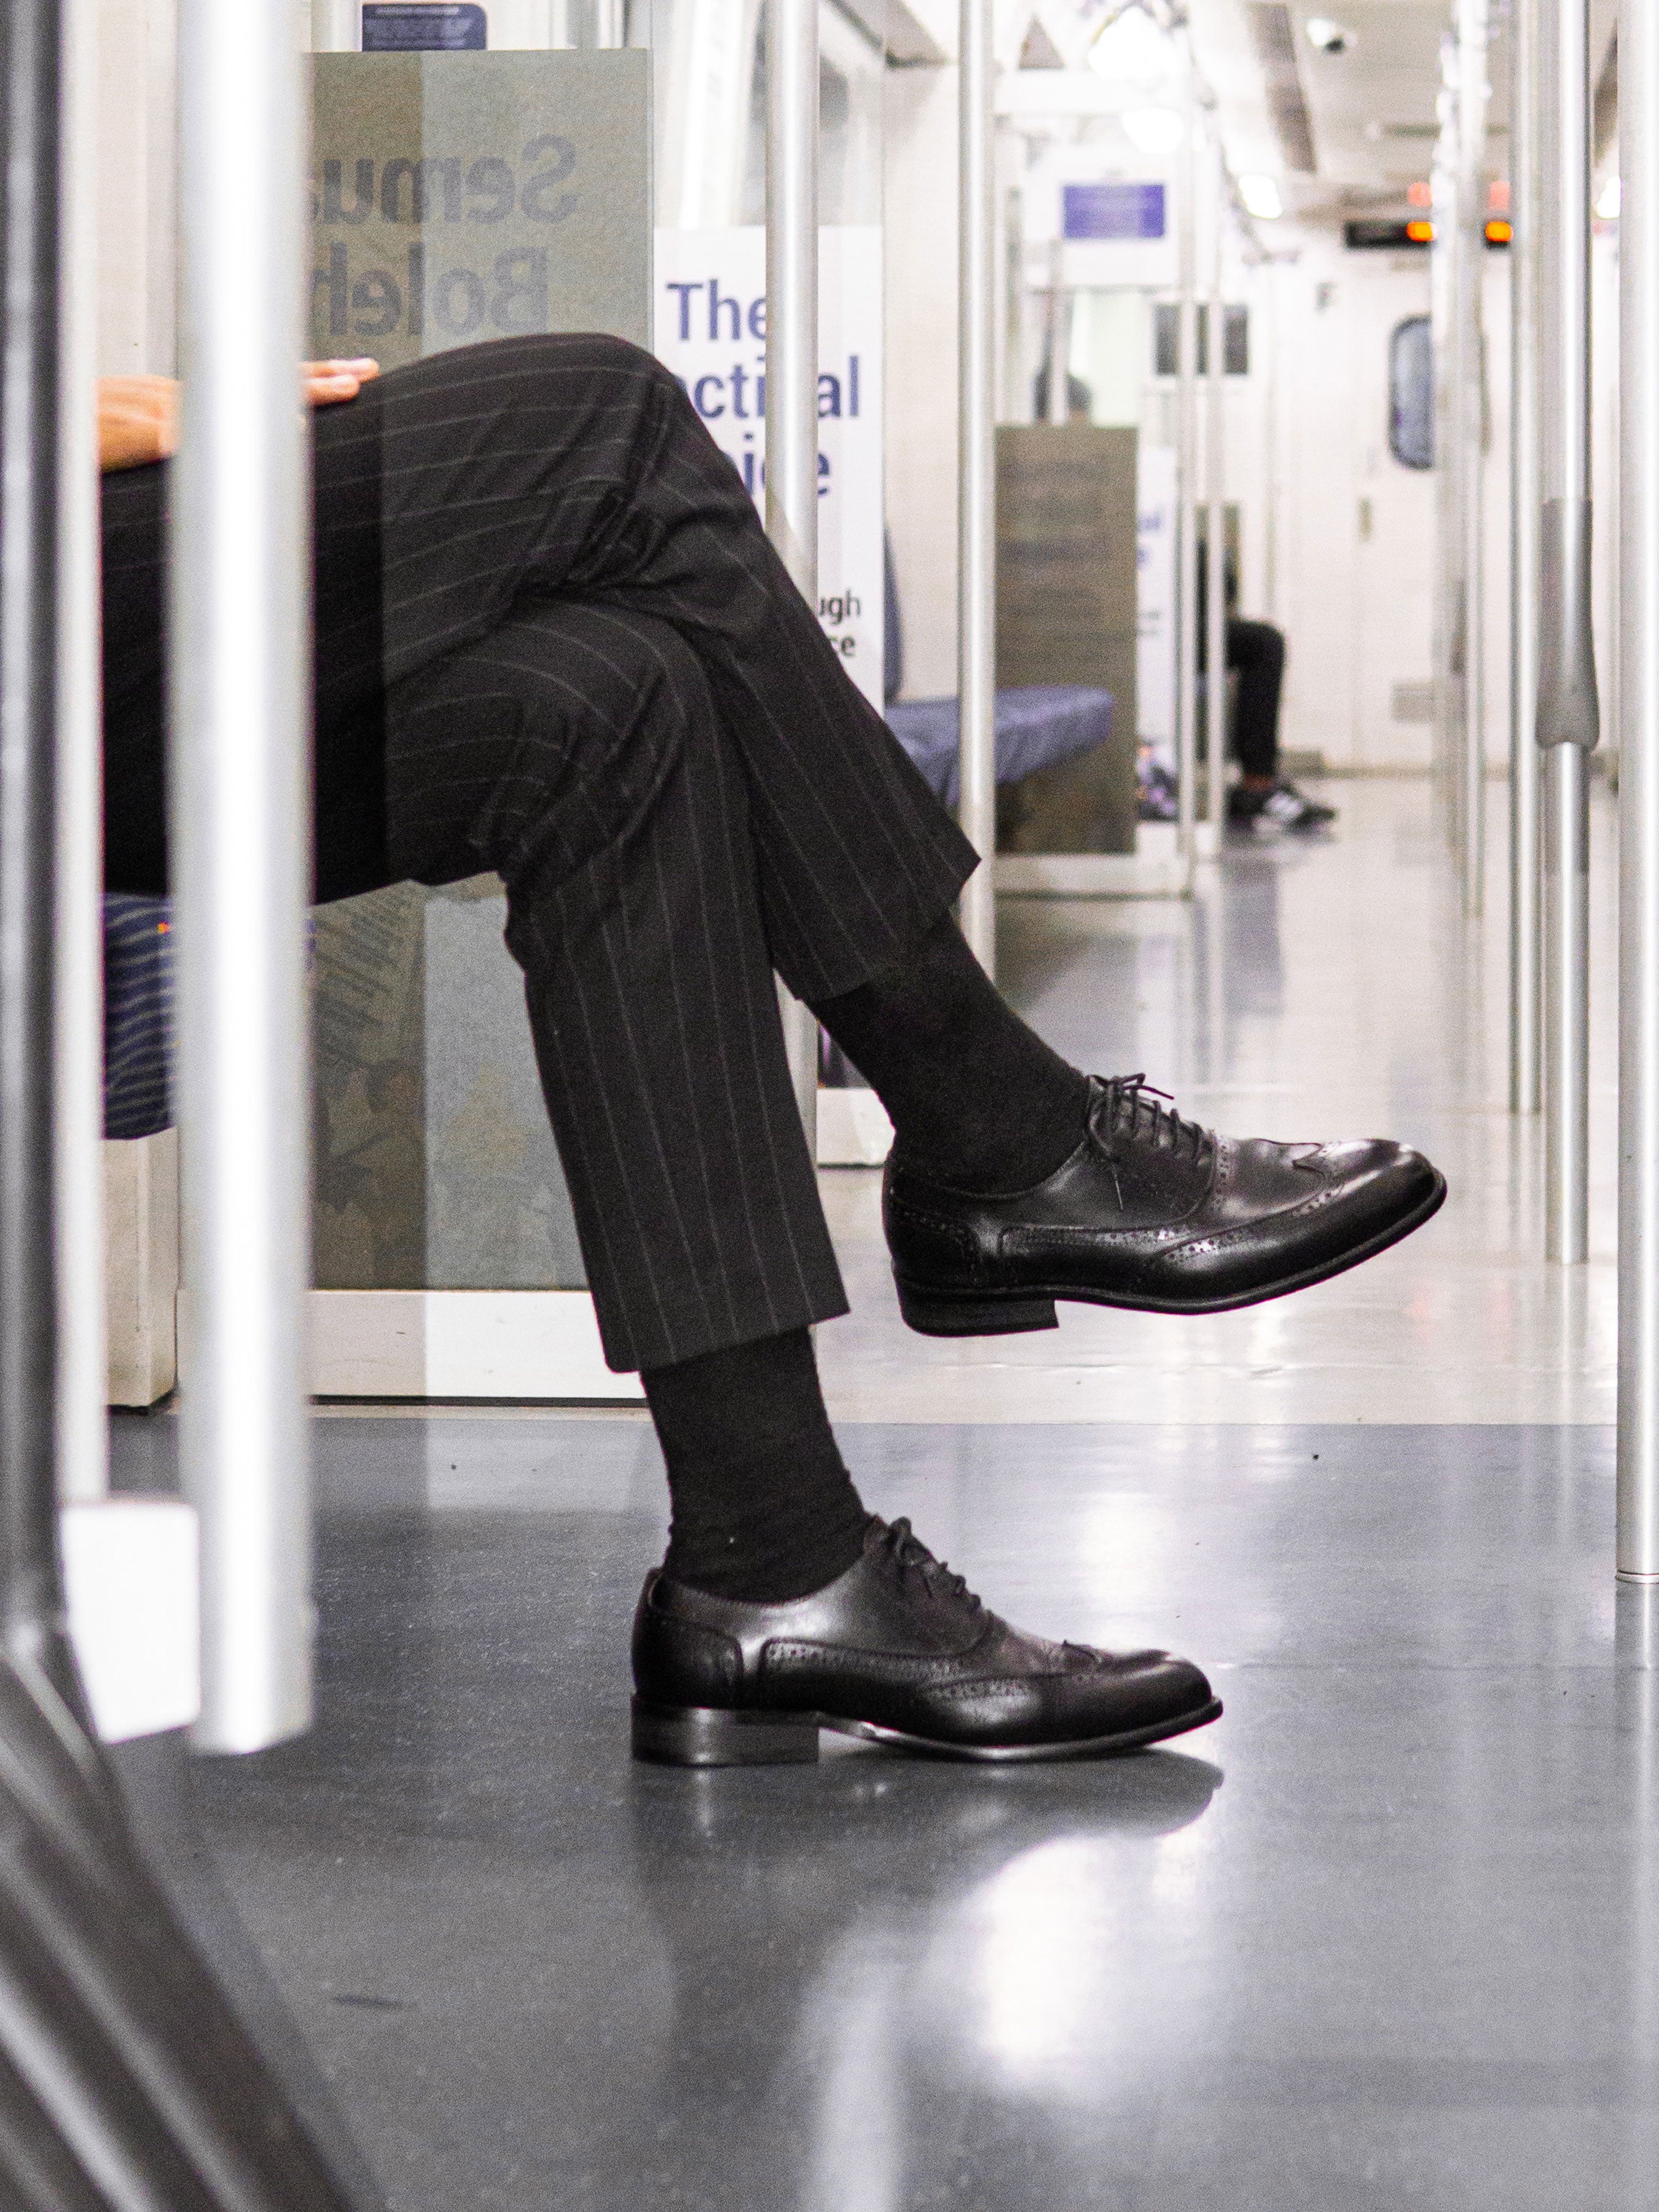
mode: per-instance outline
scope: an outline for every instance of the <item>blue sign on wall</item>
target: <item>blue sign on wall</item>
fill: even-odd
[[[484,8],[474,0],[366,0],[362,9],[362,46],[364,52],[450,52],[483,51],[487,46],[487,20]]]
[[[1066,183],[1063,187],[1063,236],[1069,240],[1136,241],[1162,240],[1166,235],[1165,186],[1162,182],[1102,182]]]

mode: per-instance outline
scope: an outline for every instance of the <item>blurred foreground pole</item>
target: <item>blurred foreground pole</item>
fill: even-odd
[[[1457,507],[1463,599],[1463,679],[1458,821],[1460,831],[1459,864],[1465,915],[1480,916],[1484,908],[1486,797],[1485,678],[1485,356],[1483,316],[1487,193],[1485,172],[1489,89],[1488,0],[1456,0],[1457,126],[1456,216],[1457,222],[1455,447],[1450,459],[1460,478]]]
[[[56,887],[56,1154],[58,1279],[57,1425],[59,1498],[68,1502],[96,1500],[107,1491],[107,1388],[102,1163],[102,806],[97,475],[94,381],[96,335],[97,0],[65,0],[59,158],[60,291],[58,508],[58,684]]]
[[[816,609],[817,603],[818,193],[819,75],[817,0],[767,0],[767,129],[766,528],[801,595]],[[819,1036],[815,1018],[780,987],[787,1046],[809,1147],[816,1158]]]
[[[1542,191],[1538,161],[1538,0],[1515,0],[1511,19],[1510,173],[1511,395],[1510,427],[1510,949],[1509,1096],[1511,1113],[1531,1115],[1539,1110],[1540,1068],[1539,803],[1540,764],[1535,743],[1539,576],[1537,229]]]
[[[1538,168],[1547,183],[1538,207],[1540,594],[1536,739],[1545,750],[1543,948],[1547,1252],[1552,1261],[1573,1265],[1587,1258],[1589,1053],[1589,753],[1598,739],[1599,710],[1591,618],[1590,336],[1590,97],[1588,0],[1540,0],[1539,78],[1541,91]]]
[[[1209,274],[1205,314],[1206,348],[1205,471],[1206,489],[1206,802],[1204,818],[1212,840],[1219,838],[1224,817],[1227,736],[1225,430],[1224,412],[1225,337],[1223,245],[1225,171],[1218,117],[1211,112]]]
[[[963,933],[988,975],[995,974],[996,757],[995,737],[994,160],[993,0],[961,0],[959,59],[958,588],[959,817],[962,828],[981,856],[981,865],[963,890],[960,911]],[[1049,419],[1064,421],[1069,363],[1057,344],[1049,362]],[[1056,283],[1056,328],[1062,325]]]
[[[200,1747],[226,1752],[254,1751],[306,1729],[312,1712],[311,1512],[305,1307],[309,1281],[309,1066],[302,937],[310,876],[306,438],[300,382],[304,144],[295,23],[287,0],[184,0],[179,21],[182,443],[173,470],[171,820],[179,957],[179,1073],[186,1316],[180,1450],[185,1491],[200,1516],[203,1629]]]
[[[1626,1582],[1659,1582],[1659,32],[1650,7],[1638,7],[1621,21],[1620,50],[1620,850],[1619,1339],[1617,1572]]]
[[[64,525],[76,491],[63,477],[89,460],[88,424],[65,422],[60,404],[82,378],[76,333],[65,334],[62,287],[83,264],[63,253],[60,116],[65,75],[87,48],[57,0],[0,0],[0,2203],[9,2208],[107,2208],[107,2212],[348,2212],[352,2203],[177,1922],[134,1844],[110,1765],[93,1737],[66,1635],[56,1533],[58,1359],[56,1127],[58,1026],[54,981],[55,874],[71,842],[60,836],[58,802],[84,774],[85,712],[64,663],[88,642]]]
[[[1438,131],[1431,165],[1431,238],[1430,281],[1434,389],[1435,591],[1434,595],[1434,790],[1443,830],[1455,853],[1461,851],[1462,757],[1464,702],[1466,589],[1461,498],[1464,479],[1459,465],[1460,322],[1457,309],[1464,242],[1457,202],[1459,104],[1455,40],[1449,31],[1441,40],[1441,85],[1437,98]]]
[[[1197,362],[1196,244],[1198,179],[1196,74],[1188,40],[1183,47],[1184,76],[1182,148],[1177,182],[1177,232],[1176,449],[1177,489],[1176,611],[1177,639],[1176,713],[1177,832],[1181,855],[1189,869],[1196,848],[1197,664]]]

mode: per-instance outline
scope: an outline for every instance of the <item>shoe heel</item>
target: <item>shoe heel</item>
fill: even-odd
[[[635,1759],[695,1767],[816,1762],[819,1756],[817,1724],[812,1718],[763,1712],[700,1708],[672,1708],[651,1705],[635,1697],[632,1703],[631,1747]]]
[[[935,1336],[987,1335],[1030,1332],[1058,1327],[1053,1297],[1009,1294],[944,1296],[918,1290],[895,1278],[902,1319],[914,1332]]]

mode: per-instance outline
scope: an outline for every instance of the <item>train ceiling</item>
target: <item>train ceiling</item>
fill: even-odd
[[[1236,175],[1262,172],[1279,179],[1288,218],[1318,223],[1401,204],[1411,183],[1426,176],[1435,134],[1442,42],[1452,22],[1449,0],[1186,0],[1198,64],[1217,100],[1230,167]],[[1121,10],[1119,0],[999,0],[999,46],[1006,62],[1069,72],[1086,70],[1091,44]],[[1610,156],[1616,118],[1616,0],[1592,0],[1592,69],[1601,83],[1597,126],[1604,158]],[[1494,179],[1507,176],[1507,4],[1494,0],[1491,65],[1492,98],[1488,167]],[[1130,4],[1167,21],[1180,0],[1132,0]]]

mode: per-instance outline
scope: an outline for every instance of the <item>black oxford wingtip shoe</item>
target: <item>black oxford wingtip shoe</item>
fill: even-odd
[[[699,1767],[816,1760],[823,1729],[925,1754],[988,1763],[1020,1763],[1125,1753],[1193,1729],[1218,1717],[1223,1708],[1198,1668],[1160,1650],[1116,1655],[1024,1635],[994,1614],[912,1534],[908,1522],[871,1520],[860,1559],[824,1589],[783,1604],[751,1603],[708,1595],[654,1571],[647,1579],[634,1621],[632,1752],[640,1759]]]
[[[987,1194],[952,1190],[894,1153],[886,1167],[884,1220],[903,1318],[918,1333],[938,1335],[1013,1333],[1055,1326],[1056,1299],[1180,1314],[1212,1313],[1263,1302],[1334,1276],[1396,1243],[1437,1212],[1446,1194],[1446,1179],[1417,1151],[1383,1139],[1302,1144],[1223,1137],[1182,1117],[1139,1077],[1091,1081],[1091,1097],[1084,1141],[1053,1176],[1025,1192]]]

